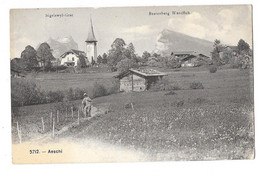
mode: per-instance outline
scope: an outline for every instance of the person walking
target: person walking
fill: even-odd
[[[84,98],[82,102],[83,110],[83,114],[84,112],[85,117],[91,117],[91,104],[92,100],[88,97],[87,93],[84,93]]]

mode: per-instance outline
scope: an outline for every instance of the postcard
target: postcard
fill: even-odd
[[[211,5],[209,6],[178,6],[78,8],[11,9],[10,13],[11,91],[12,156],[14,164],[35,163],[125,162],[156,161],[173,161],[254,159],[255,151],[253,65],[252,5]]]

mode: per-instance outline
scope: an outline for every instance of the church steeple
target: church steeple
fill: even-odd
[[[93,26],[92,22],[92,18],[90,16],[90,26],[87,39],[85,42],[97,42],[96,38],[95,37]]]
[[[85,41],[86,43],[86,54],[87,58],[91,65],[92,63],[93,65],[93,61],[96,62],[97,62],[97,40],[94,34],[94,31],[91,16],[90,18],[90,28],[89,28],[87,40]]]

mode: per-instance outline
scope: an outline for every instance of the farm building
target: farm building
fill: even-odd
[[[167,75],[168,74],[164,73],[151,69],[129,69],[129,70],[120,74],[116,76],[115,77],[119,79],[120,87],[120,91],[130,92],[131,91],[144,91],[148,89],[154,83],[161,79],[162,79],[162,77]]]
[[[79,61],[80,61],[80,57],[81,58],[86,61],[86,64],[88,64],[88,61],[85,55],[85,52],[77,50],[71,49],[71,50],[66,52],[60,56],[61,58],[61,65],[70,66],[77,66]]]
[[[11,77],[18,78],[24,77],[27,75],[25,73],[15,69],[11,69]]]
[[[201,53],[198,53],[194,51],[185,51],[181,52],[174,52],[175,58],[181,62],[181,66],[184,67],[194,67],[202,65],[207,64],[210,62],[210,57]]]

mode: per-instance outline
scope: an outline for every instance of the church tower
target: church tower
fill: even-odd
[[[86,55],[88,59],[89,62],[92,63],[93,59],[96,63],[97,61],[97,41],[94,34],[94,31],[92,23],[92,19],[90,17],[90,26],[87,39],[85,42],[86,42]]]

